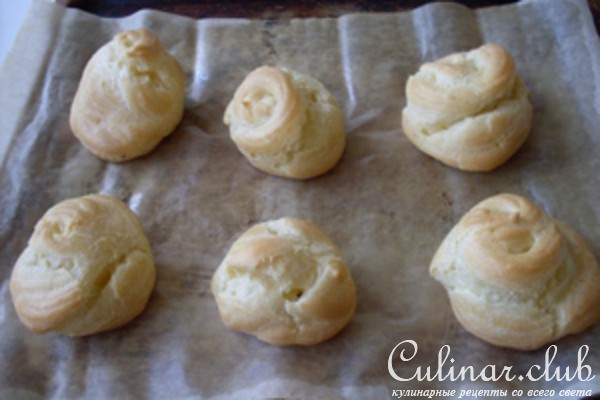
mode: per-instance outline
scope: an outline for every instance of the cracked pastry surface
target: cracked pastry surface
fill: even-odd
[[[487,44],[479,48],[466,52],[451,54],[436,61],[423,64],[415,75],[408,79],[406,87],[407,104],[402,113],[402,125],[404,133],[415,146],[425,153],[450,166],[469,171],[489,171],[503,164],[520,148],[530,133],[532,121],[532,109],[528,91],[518,75],[511,55],[499,45]]]
[[[155,37],[143,28],[119,33],[112,40],[97,51],[88,62],[85,68],[70,111],[70,125],[74,134],[87,149],[102,159],[113,162],[126,161],[145,154],[154,149],[161,140],[172,132],[180,121],[183,114],[185,95],[184,74],[177,60],[169,54]]]
[[[495,345],[522,350],[536,349],[569,334],[579,333],[600,319],[600,267],[585,240],[570,227],[548,215],[530,200],[514,194],[500,194],[484,200],[467,212],[442,242],[431,263],[430,272],[447,290],[454,313],[464,328],[480,338]]]
[[[225,112],[224,121],[229,127],[231,137],[239,150],[254,167],[270,174],[297,179],[306,179],[323,174],[335,166],[341,157],[345,146],[345,138],[343,122],[344,117],[336,99],[320,82],[306,75],[294,71],[262,66],[251,72],[237,89]]]
[[[18,259],[11,275],[10,292],[19,318],[32,332],[41,333],[52,331],[71,336],[82,336],[116,328],[125,324],[142,312],[147,302],[155,283],[155,269],[150,246],[137,217],[123,202],[111,196],[93,194],[63,201],[50,208],[37,223],[27,246]]]
[[[252,227],[236,240],[213,276],[211,288],[216,300],[221,318],[230,329],[251,334],[263,341],[276,345],[313,345],[328,339],[338,333],[350,320],[356,307],[356,296],[354,283],[340,251],[326,234],[312,223],[294,218],[283,218],[258,224]]]

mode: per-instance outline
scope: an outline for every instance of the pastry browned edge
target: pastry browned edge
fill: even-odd
[[[231,137],[239,150],[254,167],[270,174],[297,179],[305,179],[321,175],[335,166],[340,159],[345,148],[344,117],[335,97],[316,79],[294,71],[267,66],[256,68],[247,76],[237,89],[225,112],[224,121],[229,127]]]
[[[130,321],[144,310],[155,283],[155,269],[151,249],[139,219],[123,202],[111,196],[93,194],[62,201],[49,209],[37,223],[27,246],[19,257],[11,275],[10,290],[16,311],[21,321],[33,332],[43,333],[52,331],[71,336],[83,336],[120,327]]]
[[[528,199],[514,194],[500,194],[484,200],[467,212],[442,242],[431,263],[430,272],[446,288],[455,315],[464,328],[480,338],[495,345],[521,350],[537,349],[566,335],[580,332],[600,319],[600,268],[595,257],[583,238],[567,225],[551,217]]]
[[[489,171],[503,164],[521,147],[531,131],[532,111],[528,91],[517,73],[513,58],[503,46],[487,44],[479,48],[466,52],[456,53],[422,65],[416,73],[408,79],[406,86],[406,106],[402,113],[402,128],[409,140],[423,152],[450,166],[469,171]]]
[[[265,342],[276,345],[313,345],[335,336],[350,320],[356,307],[356,291],[352,278],[340,251],[326,234],[312,223],[294,218],[282,218],[258,224],[252,227],[236,240],[213,276],[211,288],[216,300],[221,318],[230,329],[250,334]]]
[[[73,133],[87,149],[102,159],[113,162],[126,161],[143,155],[154,149],[161,140],[172,132],[181,120],[184,108],[185,92],[184,74],[177,60],[167,52],[160,42],[149,32],[143,29],[120,32],[108,43],[99,49],[87,63],[74,98],[70,113],[70,125]]]

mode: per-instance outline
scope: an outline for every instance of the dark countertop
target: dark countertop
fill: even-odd
[[[164,0],[72,0],[67,2],[70,6],[82,9],[98,15],[114,17],[127,15],[144,8],[149,8],[196,18],[217,17],[272,18],[313,17],[336,17],[347,13],[364,11],[381,12],[406,11],[434,1],[432,0],[378,0],[374,1],[366,0],[312,0],[300,2],[286,0],[278,1],[258,0],[254,1],[242,0],[232,0],[222,1],[210,0],[206,1]],[[459,2],[465,5],[474,8],[513,3],[516,0],[467,0]],[[593,15],[597,31],[600,32],[600,0],[587,0]]]
[[[104,0],[100,1],[88,0],[75,1],[68,2],[73,6],[92,12],[99,15],[112,16],[120,16],[129,14],[143,8],[150,8],[188,16],[196,18],[211,17],[234,17],[257,18],[292,17],[335,17],[347,13],[361,11],[375,11],[384,12],[409,10],[425,4],[433,2],[433,0],[410,0],[406,1],[384,0],[371,1],[367,0],[350,1],[346,0],[313,0],[300,2],[290,1],[270,1],[264,0],[252,1],[244,0],[210,1],[152,0],[142,2],[138,0]],[[470,0],[459,2],[470,7],[479,7],[512,3],[516,0]]]

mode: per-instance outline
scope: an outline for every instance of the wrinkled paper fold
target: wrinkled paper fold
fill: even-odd
[[[511,365],[517,374],[544,362],[544,350],[524,353],[495,348],[466,333],[453,316],[444,289],[428,275],[428,263],[440,242],[460,216],[481,199],[500,192],[515,192],[532,198],[551,214],[567,222],[587,238],[597,256],[600,252],[600,116],[600,44],[585,0],[534,1],[473,11],[458,4],[433,4],[405,13],[347,15],[336,19],[251,20],[193,19],[145,10],[125,18],[106,19],[41,1],[36,1],[0,74],[0,201],[0,398],[236,398],[392,398],[392,389],[587,389],[600,393],[600,377],[588,382],[543,381],[395,381],[387,370],[390,353],[398,343],[409,338],[418,342],[418,353],[410,363],[393,356],[394,372],[409,378],[419,366],[436,366],[439,348],[450,345],[455,366]],[[157,285],[145,313],[122,329],[85,338],[31,335],[18,321],[8,291],[10,271],[42,213],[58,201],[93,192],[110,193],[124,200],[140,216],[153,248],[157,270]],[[331,341],[310,348],[278,348],[227,330],[221,322],[209,287],[211,275],[235,238],[255,222],[290,215],[311,220],[328,233],[344,253],[358,288],[358,309],[347,329]],[[404,84],[421,63],[486,42],[495,42],[508,47],[531,94],[534,107],[534,131],[521,150],[503,166],[490,173],[466,173],[449,168],[417,151],[401,132],[400,112],[405,103]],[[152,31],[181,62],[187,78],[186,110],[182,124],[149,155],[120,165],[103,162],[84,149],[69,131],[68,112],[82,71],[91,54],[119,31],[142,26]],[[222,121],[224,109],[238,84],[249,71],[263,63],[292,68],[321,80],[339,100],[345,112],[347,147],[339,166],[324,176],[305,182],[271,177],[252,168],[235,148]],[[558,341],[555,365],[576,367],[579,346],[590,346],[586,362],[600,376],[600,328],[598,324],[586,332]]]

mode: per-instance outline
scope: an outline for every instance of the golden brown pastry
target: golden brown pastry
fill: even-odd
[[[38,222],[27,246],[16,262],[10,281],[10,291],[19,318],[32,331],[38,333],[53,331],[72,336],[88,335],[122,326],[143,311],[155,283],[155,269],[150,247],[137,216],[121,201],[111,196],[93,194],[63,201],[49,209]]]
[[[529,135],[532,121],[532,110],[527,89],[517,74],[512,56],[503,48],[494,44],[487,44],[472,51],[452,54],[433,62],[423,64],[417,73],[409,78],[406,87],[407,104],[402,113],[402,126],[405,134],[420,150],[450,166],[469,171],[489,171],[504,163],[519,149]]]
[[[600,319],[600,267],[583,238],[565,224],[552,218],[526,198],[511,194],[500,194],[484,200],[471,209],[449,233],[434,256],[430,269],[431,275],[443,284],[447,290],[455,315],[464,328],[480,338],[495,345],[522,350],[536,349],[563,336],[581,331]]]
[[[224,121],[229,126],[232,139],[238,148],[253,166],[269,174],[298,179],[310,178],[324,173],[334,167],[342,155],[345,145],[345,137],[343,123],[343,114],[335,98],[320,82],[308,76],[293,71],[264,66],[252,71],[237,89],[225,112]]]
[[[70,115],[70,125],[74,134],[88,150],[104,160],[115,162],[128,160],[149,153],[166,136],[172,132],[180,121],[183,114],[185,94],[184,74],[177,60],[170,55],[156,38],[144,29],[123,32],[115,36],[112,41],[100,48],[87,63],[72,105]]]
[[[313,345],[328,339],[339,332],[351,319],[357,303],[354,283],[340,252],[327,235],[312,223],[294,218],[284,218],[257,224],[246,231],[232,246],[213,276],[211,288],[216,300],[222,320],[231,329],[251,334],[266,342],[276,345]]]

